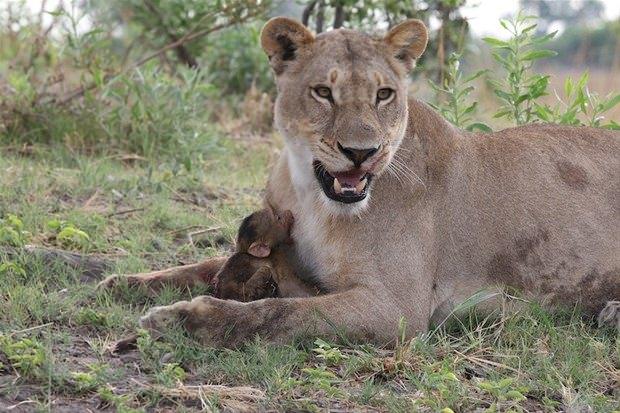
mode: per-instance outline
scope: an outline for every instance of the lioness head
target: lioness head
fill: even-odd
[[[427,42],[427,30],[420,20],[408,20],[391,29],[384,38],[377,39],[352,30],[338,29],[315,36],[302,24],[288,18],[276,17],[265,24],[261,36],[261,42],[275,74],[278,94],[275,106],[275,124],[286,140],[292,177],[296,190],[316,192],[331,209],[344,213],[356,213],[367,204],[374,177],[381,173],[391,161],[404,135],[408,118],[407,95],[408,73],[425,49]]]

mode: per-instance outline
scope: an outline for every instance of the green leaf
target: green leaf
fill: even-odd
[[[504,378],[502,379],[498,382],[498,386],[501,388],[505,388],[511,385],[514,381],[514,379],[509,377],[508,378]]]
[[[489,126],[484,123],[480,122],[476,122],[469,125],[466,129],[469,131],[473,131],[471,132],[478,130],[484,132],[493,132],[493,131]]]
[[[510,103],[511,101],[512,103],[513,96],[509,94],[503,91],[504,90],[495,89],[494,92],[497,96],[506,101]]]
[[[463,111],[461,115],[466,115],[471,113],[476,109],[477,105],[478,102],[475,102],[473,103]]]
[[[550,108],[547,106],[543,106],[536,104],[535,106],[535,110],[534,112],[538,118],[546,122],[550,122],[552,112]]]
[[[572,94],[573,88],[573,84],[572,79],[569,75],[565,81],[564,86],[564,93],[567,98],[571,96]]]
[[[620,130],[620,124],[612,120],[611,120],[609,124],[604,125],[603,128],[609,129],[612,130]]]
[[[500,39],[492,37],[483,37],[483,39],[482,40],[491,46],[496,47],[509,47],[509,43]]]
[[[484,69],[486,70],[481,70],[469,76],[463,80],[463,83],[468,83],[472,81],[481,76],[489,71],[488,69]]]
[[[550,50],[535,50],[528,52],[522,56],[523,60],[527,61],[531,61],[549,57],[557,56],[557,52]]]
[[[611,109],[620,103],[620,93],[612,98],[604,102],[602,108],[602,112],[605,112]]]
[[[558,31],[555,31],[548,34],[541,36],[533,38],[532,41],[533,44],[541,44],[547,42],[553,38],[554,38]]]
[[[518,401],[522,401],[527,399],[522,393],[516,390],[511,390],[506,393],[506,398],[512,400]]]
[[[586,85],[588,81],[589,77],[589,72],[587,71],[585,71],[580,77],[577,83],[576,87],[579,89],[583,89]]]
[[[513,113],[510,110],[506,109],[504,110],[499,111],[494,114],[493,118],[497,118],[509,116]]]

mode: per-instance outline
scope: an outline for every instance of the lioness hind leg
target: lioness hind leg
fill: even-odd
[[[97,289],[101,290],[106,289],[113,289],[123,282],[125,282],[130,286],[145,286],[151,291],[155,292],[164,285],[168,284],[179,287],[191,287],[198,284],[208,284],[226,261],[227,257],[215,257],[196,264],[186,265],[148,273],[144,273],[125,275],[114,274],[109,276],[98,284]]]
[[[598,323],[599,327],[606,326],[610,326],[615,327],[620,332],[620,301],[609,301],[603,309],[599,314],[598,319]]]

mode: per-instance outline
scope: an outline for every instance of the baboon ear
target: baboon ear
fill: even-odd
[[[262,29],[261,36],[261,46],[269,58],[271,66],[276,74],[282,73],[286,66],[286,62],[294,60],[298,49],[313,42],[314,38],[313,34],[302,24],[295,20],[283,17],[276,17],[269,20]]]
[[[255,241],[250,246],[248,250],[248,253],[253,256],[259,258],[265,258],[269,256],[271,251],[271,249],[267,244],[263,242]]]
[[[426,27],[423,22],[417,19],[411,19],[397,25],[388,32],[384,39],[393,55],[404,63],[409,71],[415,66],[415,62],[422,54],[427,46],[428,34]]]

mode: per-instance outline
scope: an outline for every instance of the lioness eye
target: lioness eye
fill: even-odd
[[[328,87],[320,86],[321,87],[317,87],[314,89],[318,96],[322,98],[329,99],[331,99],[331,91]]]
[[[388,99],[392,96],[393,92],[393,90],[389,88],[381,88],[383,89],[379,89],[377,93],[377,97],[378,101],[383,101]]]

